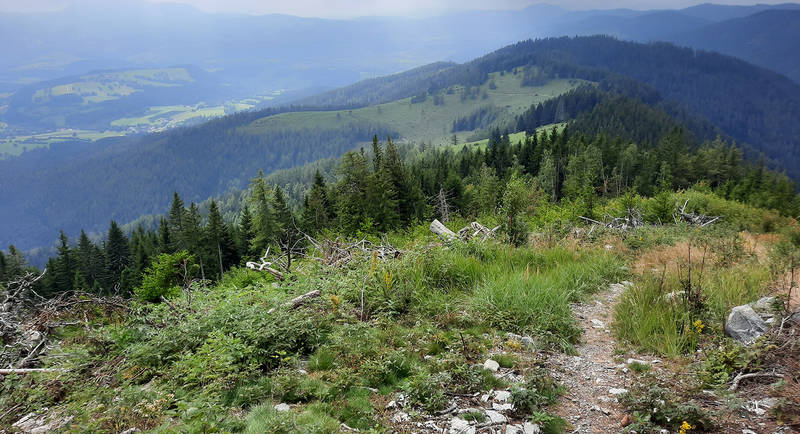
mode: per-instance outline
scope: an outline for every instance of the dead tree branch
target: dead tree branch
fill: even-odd
[[[319,297],[321,294],[321,290],[314,290],[294,298],[287,302],[282,305],[292,309],[294,309],[302,305],[311,299]],[[267,313],[269,314],[275,311],[277,308],[270,308]]]
[[[741,381],[745,379],[762,377],[781,378],[785,377],[781,374],[777,373],[773,371],[774,372],[762,372],[745,374],[741,373],[736,376],[728,390],[732,391],[736,391]]]

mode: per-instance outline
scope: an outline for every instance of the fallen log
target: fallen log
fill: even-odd
[[[460,237],[455,233],[449,229],[437,219],[434,219],[430,225],[430,230],[434,233],[441,239],[446,242],[452,242]]]
[[[300,306],[310,299],[318,297],[322,294],[320,290],[314,290],[294,298],[287,302],[282,305],[292,309],[294,309]],[[272,308],[267,311],[268,314],[274,312],[277,308]]]

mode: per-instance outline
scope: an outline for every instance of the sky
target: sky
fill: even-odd
[[[403,16],[426,16],[461,10],[502,9],[521,9],[534,3],[548,3],[561,6],[568,9],[607,9],[620,7],[637,9],[672,8],[680,8],[708,1],[676,0],[532,0],[290,0],[146,0],[152,2],[164,2],[188,4],[207,12],[219,12],[257,14],[279,13],[310,17],[345,18],[380,15]],[[88,4],[99,0],[0,0],[0,12],[25,12],[58,10],[73,4]],[[792,0],[725,0],[717,2],[727,4],[782,3]],[[133,0],[101,0],[106,4],[116,2]]]

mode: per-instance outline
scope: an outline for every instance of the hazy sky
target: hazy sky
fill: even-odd
[[[538,3],[549,3],[571,9],[604,9],[620,7],[640,9],[665,8],[680,8],[710,0],[564,0],[490,0],[317,0],[148,0],[154,2],[165,2],[190,4],[202,10],[212,12],[229,12],[255,14],[280,13],[303,16],[326,17],[347,17],[377,15],[433,15],[444,12],[459,10],[494,9],[521,9],[528,5]],[[60,9],[70,4],[85,4],[99,0],[0,0],[0,11],[39,11]],[[726,0],[717,2],[727,4],[784,3],[788,0]],[[106,4],[122,1],[144,1],[142,0],[102,0]]]

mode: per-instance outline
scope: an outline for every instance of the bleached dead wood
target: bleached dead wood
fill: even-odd
[[[723,218],[723,216],[709,216],[704,214],[690,213],[685,212],[688,204],[688,198],[681,207],[678,202],[676,202],[676,209],[673,215],[675,222],[683,221],[693,225],[697,225],[703,227],[711,224]]]
[[[287,302],[282,305],[292,309],[299,307],[310,299],[319,297],[321,295],[321,291],[317,290],[314,290],[294,298]],[[272,308],[267,311],[268,314],[274,312],[277,308]]]
[[[476,221],[474,221],[469,225],[461,229],[458,234],[463,241],[467,241],[472,238],[480,236],[481,237],[481,241],[485,241],[490,238],[495,238],[496,232],[500,227],[500,226],[490,229]]]
[[[350,261],[357,252],[372,254],[376,254],[379,259],[384,260],[393,259],[402,255],[403,251],[391,245],[384,234],[380,245],[376,245],[372,243],[365,238],[357,241],[349,241],[339,238],[318,240],[305,233],[305,239],[315,248],[306,257],[313,260],[316,260],[327,266],[340,266]]]
[[[247,262],[245,267],[258,271],[267,271],[281,281],[285,281],[285,275],[281,272],[274,268],[272,262],[267,261],[269,254],[269,247],[265,253],[260,259],[260,263],[252,262]]]
[[[783,375],[775,372],[760,372],[756,373],[742,374],[741,373],[736,376],[728,390],[733,391],[737,390],[740,382],[745,379],[763,377],[781,378],[785,377]]]
[[[623,231],[627,231],[633,229],[644,226],[644,222],[641,211],[637,208],[629,208],[627,211],[627,215],[622,217],[616,217],[606,214],[601,222],[584,216],[578,217],[588,223],[611,229],[615,229]]]
[[[458,235],[449,229],[437,219],[434,219],[430,225],[430,230],[434,233],[441,239],[446,242],[451,242],[459,238]]]

